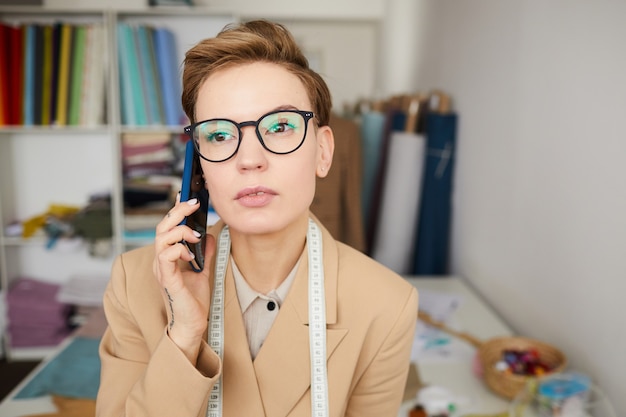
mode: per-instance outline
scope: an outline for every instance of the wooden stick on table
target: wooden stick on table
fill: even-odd
[[[483,342],[472,335],[468,333],[455,330],[449,327],[443,323],[435,320],[427,313],[423,311],[419,310],[418,313],[418,318],[427,324],[431,326],[439,329],[449,334],[464,340],[472,345],[477,348],[479,348],[482,346]]]

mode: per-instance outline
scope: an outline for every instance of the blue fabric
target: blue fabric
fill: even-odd
[[[427,138],[427,149],[422,188],[422,196],[419,217],[414,262],[414,275],[443,275],[448,273],[449,244],[453,171],[456,140],[457,115],[452,113],[448,114],[431,113],[427,115],[425,122],[425,134]]]
[[[98,351],[100,339],[80,337],[76,337],[33,378],[25,387],[18,392],[15,398],[30,398],[48,395],[54,395],[75,398],[95,399],[98,390],[100,378],[100,362]]]
[[[385,114],[378,112],[372,111],[363,114],[362,117],[361,127],[363,167],[362,192],[362,212],[365,225],[369,224],[370,218],[370,208],[377,175],[379,175],[380,156],[383,142],[385,123]]]

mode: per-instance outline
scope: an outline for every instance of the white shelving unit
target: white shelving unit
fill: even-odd
[[[48,248],[48,240],[41,236],[23,239],[19,236],[7,235],[6,227],[13,222],[22,221],[46,213],[52,204],[82,207],[87,203],[90,195],[105,190],[115,194],[117,190],[111,167],[116,157],[111,146],[115,137],[113,126],[105,119],[103,124],[95,127],[25,126],[0,127],[0,287],[5,298],[10,284],[19,277],[37,278],[52,283],[62,283],[74,273],[106,274],[110,267],[110,259],[97,259],[89,256],[86,243],[79,240],[59,240],[52,248]],[[24,24],[29,23],[50,24],[60,21],[76,23],[101,23],[106,27],[110,27],[110,15],[103,11],[78,12],[74,10],[44,11],[38,8],[22,7],[1,7],[0,20],[12,24]],[[6,331],[3,338],[5,355],[10,359],[31,359],[44,357],[50,349],[42,347],[11,349]],[[110,71],[105,71],[103,83],[110,87]],[[112,54],[108,44],[101,53],[108,55]]]

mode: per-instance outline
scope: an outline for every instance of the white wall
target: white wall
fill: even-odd
[[[339,2],[332,0],[318,0],[314,2],[294,2],[290,0],[267,0],[262,2],[250,0],[194,0],[195,4],[218,10],[227,10],[242,20],[258,18],[270,19],[286,25],[305,52],[314,68],[322,75],[328,84],[333,96],[333,109],[341,114],[346,106],[353,106],[359,99],[370,98],[377,92],[377,51],[380,34],[380,22],[385,10],[384,0],[343,0]]]
[[[619,303],[626,292],[626,120],[626,56],[622,40],[626,39],[626,2],[616,1],[589,2],[584,0],[528,1],[475,0],[471,2],[422,0],[422,11],[427,13],[427,46],[419,58],[414,88],[440,87],[451,92],[459,118],[453,225],[453,271],[468,278],[519,334],[538,338],[561,347],[572,362],[570,367],[590,374],[609,395],[620,415],[626,414],[626,359],[626,316]]]
[[[376,82],[377,42],[379,35],[379,23],[374,21],[322,21],[283,19],[279,19],[293,34],[296,40],[303,49],[313,67],[320,73],[327,83],[332,94],[333,102],[333,108],[340,114],[345,105],[352,105],[360,99],[372,97],[376,89]]]

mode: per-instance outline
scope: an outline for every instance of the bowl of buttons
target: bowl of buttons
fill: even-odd
[[[528,382],[555,373],[563,371],[567,364],[567,358],[559,349],[546,343],[526,337],[500,337],[491,339],[480,345],[477,355],[481,366],[484,380],[487,386],[495,393],[507,399],[511,400],[521,391],[525,388]]]

